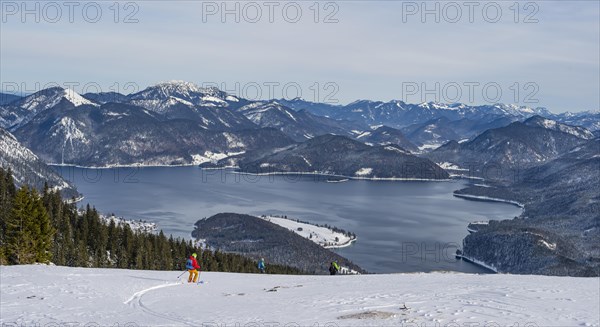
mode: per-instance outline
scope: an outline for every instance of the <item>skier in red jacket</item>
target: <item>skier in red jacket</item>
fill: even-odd
[[[197,255],[196,253],[193,253],[188,259],[186,263],[186,269],[188,270],[189,274],[188,283],[192,282],[196,283],[198,278],[198,271],[200,270],[200,266],[197,261],[196,259]]]

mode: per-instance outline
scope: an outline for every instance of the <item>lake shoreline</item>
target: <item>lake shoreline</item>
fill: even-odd
[[[320,172],[281,172],[259,173],[251,173],[247,172],[233,171],[232,173],[243,175],[260,176],[283,176],[287,175],[310,176],[336,177],[351,180],[357,180],[380,181],[413,181],[436,182],[443,182],[452,181],[452,178],[446,179],[435,179],[413,178],[406,178],[392,177],[388,178],[368,177],[361,177],[351,176],[336,174],[331,174]]]
[[[331,183],[332,176],[316,177],[320,183],[290,183],[291,175],[275,175],[263,178],[237,175],[229,168],[222,172],[191,167],[170,167],[141,167],[146,169],[127,168],[134,171],[131,176],[117,168],[97,170],[99,175],[96,179],[95,168],[63,168],[61,174],[76,184],[88,202],[104,213],[112,213],[125,218],[140,217],[155,223],[167,234],[190,239],[189,233],[198,219],[224,212],[236,212],[254,215],[285,215],[319,225],[334,226],[357,233],[361,242],[352,242],[338,249],[341,254],[373,273],[394,273],[445,270],[479,273],[483,270],[465,262],[421,261],[420,256],[406,257],[407,248],[417,250],[432,248],[444,249],[443,244],[459,244],[465,236],[465,226],[470,222],[483,216],[487,219],[499,220],[518,215],[516,206],[462,200],[451,195],[454,190],[465,187],[469,181],[459,178],[445,180],[441,183],[419,180],[410,180],[405,183],[377,183],[365,179],[361,182]],[[311,181],[314,174],[301,174],[293,178],[298,181]],[[433,232],[444,227],[444,233]],[[224,179],[225,172],[232,175]]]
[[[281,176],[285,175],[312,176],[334,177],[352,180],[385,181],[415,181],[438,182],[445,182],[455,180],[458,178],[446,178],[442,179],[424,178],[381,177],[370,177],[350,176],[338,174],[333,174],[321,172],[280,172],[258,173],[253,173],[240,171],[236,171],[237,167],[199,167],[200,170],[215,171],[222,170],[241,175],[260,176]],[[104,170],[122,168],[171,168],[194,167],[198,167],[198,164],[165,165],[143,165],[139,164],[127,165],[90,166],[83,166],[72,164],[62,164],[50,163],[49,166],[56,167],[70,167],[84,169],[93,169]],[[458,179],[468,178],[460,176]]]
[[[480,196],[469,194],[463,194],[453,193],[453,196],[474,201],[491,202],[495,202],[511,204],[520,208],[524,208],[524,204],[521,203],[516,201],[490,197],[484,196]]]

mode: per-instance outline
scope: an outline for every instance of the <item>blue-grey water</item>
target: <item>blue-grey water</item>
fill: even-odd
[[[508,219],[520,214],[521,209],[511,204],[471,201],[453,197],[452,192],[466,185],[466,181],[459,180],[447,182],[400,182],[355,180],[338,183],[326,182],[323,176],[261,176],[241,175],[225,170],[205,170],[195,167],[168,167],[89,169],[70,167],[55,167],[63,176],[74,182],[85,198],[80,205],[89,203],[104,213],[112,213],[130,219],[141,219],[156,222],[165,233],[188,238],[197,220],[222,212],[231,212],[251,214],[279,214],[319,224],[327,224],[357,233],[358,241],[349,247],[335,250],[341,255],[350,259],[370,272],[425,272],[439,270],[470,272],[486,272],[481,268],[454,258],[455,251],[467,234],[466,227],[470,221],[486,219]]]

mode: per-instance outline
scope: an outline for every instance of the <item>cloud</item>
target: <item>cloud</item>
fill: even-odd
[[[36,81],[95,81],[107,87],[117,82],[133,81],[142,86],[169,79],[185,79],[197,82],[240,82],[293,81],[306,85],[316,82],[336,82],[339,86],[338,98],[345,103],[359,98],[390,99],[401,97],[400,86],[402,82],[497,82],[507,87],[515,83],[534,82],[539,85],[540,105],[556,110],[599,109],[599,19],[597,2],[538,2],[537,24],[514,23],[514,14],[509,7],[512,3],[503,3],[503,20],[492,25],[476,14],[474,23],[462,20],[455,24],[448,23],[422,22],[419,15],[408,16],[408,22],[403,22],[403,4],[399,2],[379,1],[371,2],[336,2],[338,11],[334,15],[339,23],[327,24],[321,22],[333,9],[320,7],[318,23],[311,3],[300,3],[303,15],[298,23],[286,23],[280,12],[275,12],[275,23],[269,23],[265,17],[257,23],[221,21],[219,15],[210,16],[206,24],[202,20],[202,4],[197,2],[176,2],[147,1],[136,3],[139,10],[134,17],[140,21],[134,24],[114,23],[112,13],[106,4],[103,11],[104,17],[93,25],[76,17],[74,24],[64,20],[54,24],[9,21],[1,25],[1,80],[30,84]],[[523,20],[528,12],[521,8],[519,19]],[[129,12],[121,8],[119,19]],[[514,102],[508,94],[502,101]]]

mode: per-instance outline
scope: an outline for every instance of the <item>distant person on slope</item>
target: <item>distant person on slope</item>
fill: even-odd
[[[338,271],[339,273],[340,267],[336,260],[334,260],[331,264],[329,268],[330,275],[336,275]]]
[[[192,282],[196,283],[198,278],[198,271],[200,270],[200,266],[197,261],[196,259],[197,255],[198,254],[194,253],[187,259],[186,264],[186,269],[188,270],[189,274],[188,283]]]
[[[260,273],[264,273],[265,271],[266,266],[265,265],[264,258],[261,258],[259,261],[257,266],[260,272]]]

